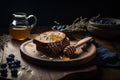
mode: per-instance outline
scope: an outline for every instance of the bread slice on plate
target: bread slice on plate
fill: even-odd
[[[63,50],[66,46],[70,45],[70,42],[65,33],[64,33],[60,31],[54,30],[50,30],[52,31],[48,31],[41,33],[33,39],[33,43],[37,44],[36,45],[37,50],[40,51],[41,51],[46,54],[52,56],[56,56],[60,55],[63,51]]]

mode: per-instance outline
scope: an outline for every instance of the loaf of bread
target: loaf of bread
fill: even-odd
[[[37,50],[40,51],[41,51],[46,54],[53,57],[60,56],[60,55],[63,51],[66,46],[70,45],[70,42],[65,33],[61,32],[62,31],[50,30],[52,31],[48,31],[41,33],[33,39],[33,43],[37,44],[36,45]]]

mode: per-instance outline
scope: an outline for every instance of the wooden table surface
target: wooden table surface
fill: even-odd
[[[20,80],[22,80],[51,80],[81,80],[79,79],[86,80],[92,80],[90,79],[99,80],[120,80],[120,71],[119,69],[107,68],[97,67],[94,65],[89,64],[91,63],[87,63],[87,65],[84,65],[79,67],[67,69],[65,69],[61,68],[63,69],[58,68],[60,69],[49,68],[49,65],[48,67],[44,67],[32,64],[27,61],[21,57],[20,50],[20,46],[23,42],[12,40],[10,40],[12,41],[8,43],[8,47],[6,49],[5,47],[4,53],[4,57],[2,62],[4,62],[5,59],[7,55],[10,55],[8,54],[13,53],[15,55],[16,59],[17,59],[21,60],[21,64],[24,65],[25,65],[29,66],[30,70],[31,70],[33,71],[29,74],[33,76],[29,78],[31,79],[27,79],[30,77],[28,76],[24,76],[24,78]],[[120,53],[120,42],[118,41],[114,41],[104,40],[99,38],[95,38],[97,42],[103,46],[108,48],[112,50],[112,51],[116,51]],[[41,32],[42,31],[46,31],[51,29],[47,28],[39,27],[38,29],[34,29],[31,33],[32,33],[31,38],[33,38],[36,34]],[[74,39],[79,39],[83,37],[84,35],[83,31],[82,33],[74,33],[70,36],[74,37]],[[0,80],[2,80],[2,78],[0,78]],[[2,50],[1,53],[3,53]],[[97,75],[97,79],[96,77]]]

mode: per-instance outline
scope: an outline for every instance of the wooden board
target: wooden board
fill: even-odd
[[[85,64],[89,62],[95,57],[96,53],[96,48],[92,43],[91,45],[86,52],[82,51],[80,47],[76,49],[80,52],[80,53],[79,57],[73,59],[67,60],[57,59],[49,57],[50,58],[46,57],[43,57],[46,55],[40,51],[38,51],[36,50],[36,46],[33,42],[32,40],[29,40],[25,42],[20,46],[21,56],[28,61],[35,64],[43,66],[58,67],[71,67]],[[70,44],[74,44],[77,42],[75,41],[71,41]]]

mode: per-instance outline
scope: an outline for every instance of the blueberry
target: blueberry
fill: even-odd
[[[9,54],[8,57],[10,57],[14,58],[16,56],[13,54]]]
[[[61,28],[59,29],[57,30],[64,31],[65,30],[65,26],[64,25],[59,27]]]
[[[95,23],[99,23],[99,19],[95,19],[94,21]]]
[[[9,67],[10,69],[15,68],[17,68],[17,65],[16,64],[13,64],[9,65]]]
[[[1,73],[2,78],[3,77],[7,77],[8,76],[7,73],[3,74],[5,73]]]
[[[11,71],[12,74],[17,74],[18,72],[17,68],[12,68]]]
[[[110,21],[105,21],[104,24],[111,24]]]
[[[95,20],[95,23],[99,23],[99,20]]]
[[[107,22],[109,23],[107,24],[112,25],[112,22],[110,21]]]
[[[57,30],[61,30],[61,28],[63,27],[59,26],[58,25]]]
[[[21,62],[19,61],[21,60],[15,60],[14,62],[15,64],[19,64],[19,66]]]
[[[18,75],[17,74],[13,74],[10,76],[14,77],[18,77]]]
[[[83,51],[87,51],[87,47],[85,46],[81,46],[81,48]]]
[[[63,25],[62,28],[63,30],[65,27],[65,25]]]
[[[91,39],[90,42],[92,43],[97,47],[99,47],[99,44],[94,40],[96,39]]]
[[[53,26],[52,28],[53,30],[57,30],[57,26]]]
[[[114,20],[112,23],[113,24],[117,24]]]
[[[85,37],[90,37],[90,35],[89,34],[85,34]]]
[[[0,73],[3,74],[7,74],[7,72],[8,72],[6,68],[4,68],[0,70]]]
[[[6,58],[7,62],[12,61],[14,61],[14,58],[10,57],[8,57]]]
[[[60,29],[60,31],[65,31],[65,29]]]
[[[20,67],[20,62],[21,64],[20,60],[17,60],[13,62],[18,66],[16,67]]]
[[[11,61],[9,61],[8,64],[9,66],[14,63]]]
[[[104,21],[102,19],[98,21],[100,22],[98,23],[103,24]]]
[[[8,66],[6,65],[8,64],[4,63],[0,65],[1,68],[6,68]]]
[[[18,70],[16,68],[12,68],[11,71],[12,77],[17,77],[18,75],[17,76]]]

